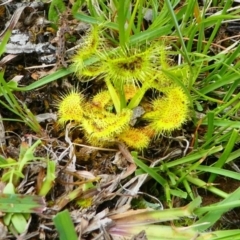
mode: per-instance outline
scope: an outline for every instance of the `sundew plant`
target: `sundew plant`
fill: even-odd
[[[126,20],[119,15],[116,16],[119,27],[119,32],[116,32],[103,25],[92,24],[86,34],[81,41],[79,49],[72,59],[72,67],[80,81],[87,81],[94,80],[103,81],[106,85],[88,102],[81,93],[77,94],[76,90],[64,95],[58,103],[59,125],[68,121],[74,121],[76,125],[82,128],[86,138],[89,143],[96,146],[105,146],[111,144],[116,141],[122,141],[128,146],[135,149],[143,149],[147,147],[153,137],[158,136],[163,133],[168,134],[181,127],[187,120],[191,119],[191,114],[189,108],[191,100],[189,99],[190,73],[190,67],[188,64],[177,66],[172,60],[170,54],[171,46],[165,41],[160,39],[147,41],[141,44],[139,43],[133,44],[128,40],[133,34],[131,29],[135,29],[136,33],[142,32],[141,28],[137,29],[134,20],[138,6],[137,2],[133,10],[128,9],[121,9],[120,1],[118,7],[113,4],[112,8],[119,8],[119,12],[122,11],[129,15],[130,21],[129,26],[126,24]],[[155,92],[154,96],[150,97],[145,96],[147,91]],[[135,112],[141,108],[141,113],[138,117]],[[141,8],[142,14],[144,14],[144,8]],[[125,25],[123,29],[120,29],[121,25]],[[89,64],[90,59],[94,61]]]

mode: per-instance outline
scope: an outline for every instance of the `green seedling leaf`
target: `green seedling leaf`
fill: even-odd
[[[11,222],[15,230],[20,234],[24,233],[26,231],[28,224],[24,216],[22,215],[24,214],[18,213],[14,213],[11,218]]]
[[[51,189],[53,185],[54,181],[56,177],[55,171],[56,165],[57,164],[53,161],[50,161],[49,159],[47,166],[47,173],[46,177],[43,182],[43,184],[39,192],[39,196],[46,196],[47,194]]]
[[[18,178],[24,178],[24,174],[21,174],[23,173],[17,170],[14,171],[14,176],[16,176]]]
[[[86,208],[91,206],[92,204],[92,202],[93,198],[91,197],[87,198],[81,198],[77,200],[77,204],[81,207]],[[95,188],[94,184],[92,182],[88,182],[90,183],[83,184],[83,191],[86,191],[90,189]]]
[[[42,213],[42,212],[45,208],[45,203],[42,197],[38,196],[34,196],[17,194],[0,194],[0,210],[1,212],[12,213]],[[8,186],[8,191],[13,190],[14,190],[14,186],[10,184],[9,182],[5,188]]]
[[[19,163],[20,161],[19,170],[22,171],[23,167],[30,161],[34,160],[37,158],[34,155],[34,153],[37,147],[41,144],[41,140],[37,140],[39,141],[36,141],[33,145],[29,147],[28,144],[24,143],[21,144],[20,152],[20,156]]]
[[[12,80],[8,82],[7,81],[7,86],[9,90],[11,90],[16,89],[18,85],[16,81],[12,81]],[[1,94],[0,92],[0,96],[3,96],[2,92]],[[3,75],[0,76],[1,78],[2,76]]]
[[[55,201],[55,205],[53,207],[54,210],[59,211],[64,207],[70,202],[76,199],[79,199],[88,189],[92,189],[95,188],[93,184],[90,183],[92,182],[87,182],[89,183],[84,183],[77,188],[72,191],[61,196]],[[95,181],[94,179],[93,181]]]
[[[8,162],[4,157],[0,155],[0,168],[2,164],[3,165],[8,164]]]
[[[6,194],[15,194],[15,188],[13,184],[13,183],[10,182],[8,183],[7,184],[4,188],[3,193]]]
[[[8,171],[2,175],[1,179],[3,182],[7,182],[11,179],[12,175],[13,175],[11,170]]]
[[[84,2],[84,0],[78,0],[74,1],[74,3],[72,7],[72,13],[73,15],[77,13],[81,7]]]
[[[63,1],[64,0],[52,0],[49,8],[48,16],[48,20],[53,21],[51,22],[57,23],[57,22],[59,18],[59,13],[61,13],[65,11],[66,9],[65,5]]]
[[[33,145],[29,147],[29,145],[23,141],[20,147],[20,151],[18,164],[15,169],[12,169],[12,173],[11,174],[14,176],[12,180],[14,185],[18,184],[20,178],[23,178],[24,176],[22,173],[23,169],[28,162],[33,160],[40,159],[42,159],[34,156],[34,153],[37,147],[37,146],[41,144],[41,140],[37,140]],[[10,174],[8,171],[4,176],[4,181],[8,180],[10,176],[8,175]]]
[[[91,198],[82,198],[78,200],[77,203],[80,208],[88,208],[92,206],[93,199]]]
[[[11,221],[11,217],[12,217],[14,213],[8,213],[4,216],[3,220],[5,225],[8,226],[10,225]]]
[[[8,30],[5,34],[0,45],[0,56],[5,52],[5,48],[8,41],[11,35],[11,31]]]
[[[20,146],[19,160],[21,161],[23,159],[26,152],[29,146],[26,142],[22,142]]]
[[[8,168],[18,165],[18,162],[14,159],[10,158],[6,158],[8,159],[3,160],[2,164],[0,161],[0,168]]]
[[[74,228],[74,226],[69,213],[67,210],[65,210],[59,213],[54,217],[53,221],[59,234],[59,239],[62,240],[78,240],[76,232]]]
[[[18,83],[16,81],[12,80],[8,82],[7,83],[8,86],[11,90],[11,88],[14,89],[18,86]]]

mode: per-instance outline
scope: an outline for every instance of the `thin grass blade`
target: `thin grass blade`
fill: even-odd
[[[38,196],[25,195],[17,194],[0,194],[0,210],[1,212],[12,213],[42,213],[46,206],[44,201],[42,197]]]
[[[56,215],[53,219],[53,221],[59,234],[59,239],[62,240],[78,240],[78,238],[76,232],[74,228],[73,221],[72,223],[71,217],[68,211],[69,210],[64,210]]]

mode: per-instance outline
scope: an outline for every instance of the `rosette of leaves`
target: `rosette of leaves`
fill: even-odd
[[[90,27],[90,28],[82,39],[79,45],[79,48],[74,56],[73,55],[72,62],[72,66],[74,70],[78,77],[90,79],[99,75],[103,72],[101,62],[97,61],[96,63],[96,61],[91,64],[86,64],[87,61],[92,57],[97,56],[108,47],[106,41],[102,35],[101,27],[94,25]]]
[[[123,141],[128,146],[135,149],[143,149],[147,147],[151,139],[140,129],[131,127],[130,124],[132,118],[133,110],[126,108],[119,113],[115,113],[111,97],[108,91],[106,90],[101,91],[88,101],[84,100],[83,96],[75,90],[71,91],[62,95],[58,103],[58,121],[60,125],[64,124],[68,121],[72,121],[83,130],[84,136],[87,140],[87,142],[95,146],[108,146],[117,141]],[[131,85],[126,85],[124,89],[127,99],[131,99],[137,89],[137,88]]]
[[[189,112],[189,102],[188,97],[182,89],[183,88],[176,86],[178,87],[171,87],[166,91],[164,96],[156,99],[151,102],[152,109],[147,112],[143,117],[145,119],[149,121],[149,125],[155,133],[157,135],[163,133],[169,133],[179,128],[187,121]]]
[[[164,132],[169,133],[181,127],[187,121],[189,110],[189,100],[183,89],[189,85],[189,70],[188,66],[171,66],[171,60],[168,55],[167,49],[165,43],[158,41],[137,45],[116,46],[112,45],[105,39],[104,30],[98,26],[93,26],[83,39],[79,50],[73,58],[73,66],[77,75],[81,78],[98,79],[99,75],[105,82],[107,90],[100,92],[92,98],[93,99],[83,106],[84,117],[82,119],[80,124],[83,129],[88,142],[94,145],[104,145],[108,142],[119,140],[124,142],[129,146],[133,148],[140,149],[146,148],[150,141],[150,137],[143,129],[148,129],[151,134],[158,135]],[[162,97],[155,99],[145,111],[146,112],[142,119],[147,120],[148,124],[145,128],[140,128],[137,126],[130,126],[133,109],[141,105],[147,91],[152,88],[162,93]]]
[[[73,90],[61,95],[59,100],[56,101],[55,104],[57,106],[58,110],[58,121],[59,125],[63,126],[66,122],[70,121],[74,121],[80,124],[83,118],[83,110],[84,98],[82,94],[78,92],[78,89],[73,89]]]

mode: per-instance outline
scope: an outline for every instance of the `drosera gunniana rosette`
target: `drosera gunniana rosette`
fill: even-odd
[[[102,146],[103,145],[107,145],[108,143],[117,139],[118,135],[125,131],[127,131],[129,127],[129,123],[131,119],[132,114],[132,110],[128,109],[124,109],[121,113],[114,114],[106,111],[98,112],[92,112],[92,116],[94,116],[94,118],[89,115],[89,118],[84,118],[82,122],[82,128],[84,129],[85,137],[87,138],[88,142],[93,144]]]
[[[102,67],[102,65],[98,62],[96,62],[90,65],[88,65],[84,62],[86,61],[90,58],[96,56],[107,47],[106,41],[105,40],[102,36],[102,28],[99,26],[94,25],[90,27],[90,28],[84,37],[83,37],[79,48],[72,58],[72,66],[77,76],[83,78],[90,78],[90,79],[99,75],[103,72]]]
[[[140,128],[134,128],[132,127],[128,129],[120,134],[119,135],[118,137],[120,141],[122,141],[128,146],[134,149],[138,150],[142,150],[148,147],[150,140],[149,136]]]
[[[154,70],[156,69],[156,65],[153,60],[156,59],[159,53],[150,47],[145,49],[139,48],[133,48],[125,49],[119,48],[111,54],[106,53],[101,56],[104,72],[104,73],[114,84],[118,83],[125,84],[131,84],[138,85],[138,82],[143,82],[153,77]]]
[[[94,25],[86,34],[79,49],[73,58],[73,67],[80,80],[102,80],[105,85],[98,93],[91,97],[86,101],[82,101],[81,110],[79,114],[83,117],[77,122],[83,131],[84,136],[88,143],[97,146],[108,146],[108,142],[122,141],[128,146],[134,149],[141,150],[147,148],[152,138],[163,134],[170,133],[182,127],[189,117],[189,99],[187,94],[190,76],[188,66],[174,66],[173,62],[169,56],[168,49],[165,42],[159,41],[155,41],[139,45],[138,44],[125,46],[124,47],[109,43],[109,39],[105,39],[104,29],[100,26]],[[133,113],[137,107],[141,107],[145,113],[136,118],[134,125],[132,125]],[[155,97],[148,103],[149,96],[146,94],[151,93],[157,93],[161,97]]]
[[[78,124],[82,122],[83,117],[83,113],[84,97],[79,91],[78,88],[73,88],[72,90],[65,93],[61,94],[60,99],[59,99],[54,103],[57,107],[58,111],[58,121],[59,125],[63,126],[64,125],[69,121],[74,121]]]
[[[163,133],[169,133],[179,128],[187,121],[189,112],[189,101],[188,97],[181,87],[177,86],[173,87],[170,87],[163,97],[158,98],[152,101],[152,110],[149,111],[142,117],[148,121],[149,121],[149,125],[157,135]]]

